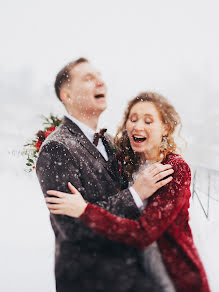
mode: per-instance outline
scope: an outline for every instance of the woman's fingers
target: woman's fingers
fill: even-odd
[[[79,193],[77,189],[69,182],[68,181],[68,186],[70,190],[72,193],[73,194],[78,194]]]
[[[51,210],[50,213],[58,215],[64,215],[63,211],[61,210]]]
[[[154,176],[162,172],[167,170],[172,169],[172,166],[169,164],[164,165],[157,163],[155,164],[154,165],[154,166],[151,171],[152,175]]]
[[[55,203],[56,204],[52,203],[53,204],[47,203],[47,207],[51,210],[59,209],[59,210],[64,206],[62,204],[58,204],[58,205]]]
[[[164,178],[170,175],[174,172],[173,169],[167,169],[169,170],[165,170],[155,175],[154,178],[156,181],[156,182],[163,179]]]
[[[45,201],[48,203],[55,203],[59,204],[63,202],[62,201],[61,198],[47,197],[46,196]]]
[[[51,195],[61,198],[65,197],[65,193],[59,191],[53,190],[48,190],[47,193],[49,195]]]
[[[171,181],[172,181],[173,177],[171,176],[163,180],[158,182],[155,184],[156,188],[156,190],[160,189],[162,187]]]

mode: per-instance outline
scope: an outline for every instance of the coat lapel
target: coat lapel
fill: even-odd
[[[110,174],[113,179],[116,180],[114,179],[118,176],[117,175],[111,168],[111,163],[108,163],[111,161],[106,161],[99,151],[97,149],[94,144],[92,144],[89,140],[84,134],[78,126],[69,119],[66,117],[64,117],[63,121],[63,125],[68,128],[68,129],[81,146],[87,150],[93,157],[99,161]],[[111,154],[109,157],[109,160],[112,159]],[[109,143],[109,139],[107,139],[108,144]],[[112,147],[111,144],[110,142],[110,146]]]

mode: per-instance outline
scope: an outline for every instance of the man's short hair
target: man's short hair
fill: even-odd
[[[69,63],[63,68],[60,70],[56,77],[56,79],[54,85],[56,94],[60,101],[62,101],[60,97],[60,91],[63,85],[71,81],[72,76],[70,71],[77,65],[81,63],[87,62],[89,61],[85,58],[80,58],[76,60]]]

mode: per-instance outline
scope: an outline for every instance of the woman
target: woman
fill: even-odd
[[[146,263],[151,261],[150,252],[155,251],[158,275],[162,269],[162,275],[169,277],[168,291],[205,292],[210,291],[205,272],[194,244],[188,221],[189,217],[188,211],[189,205],[191,176],[189,167],[180,155],[174,153],[177,148],[173,135],[177,126],[181,125],[180,119],[174,108],[161,95],[146,91],[130,101],[122,124],[117,133],[115,142],[124,155],[124,170],[131,183],[137,175],[139,170],[146,167],[152,163],[159,162],[172,165],[174,172],[172,181],[160,189],[144,202],[145,209],[137,221],[118,217],[97,206],[85,202],[80,193],[69,183],[69,187],[74,195],[53,191],[48,191],[48,195],[53,195],[58,198],[46,198],[48,207],[53,214],[61,214],[79,218],[97,233],[111,240],[116,240],[140,249],[150,246],[149,253],[144,253]],[[152,268],[152,273],[157,273],[155,268],[153,272],[153,263]]]

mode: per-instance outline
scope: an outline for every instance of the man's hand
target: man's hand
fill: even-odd
[[[159,189],[163,186],[170,182],[172,180],[172,176],[169,177],[165,179],[164,178],[170,175],[174,172],[171,165],[167,164],[163,165],[159,163],[155,163],[146,169],[141,172],[136,180],[132,186],[136,192],[137,192],[140,197],[142,201],[148,198],[149,197]]]

